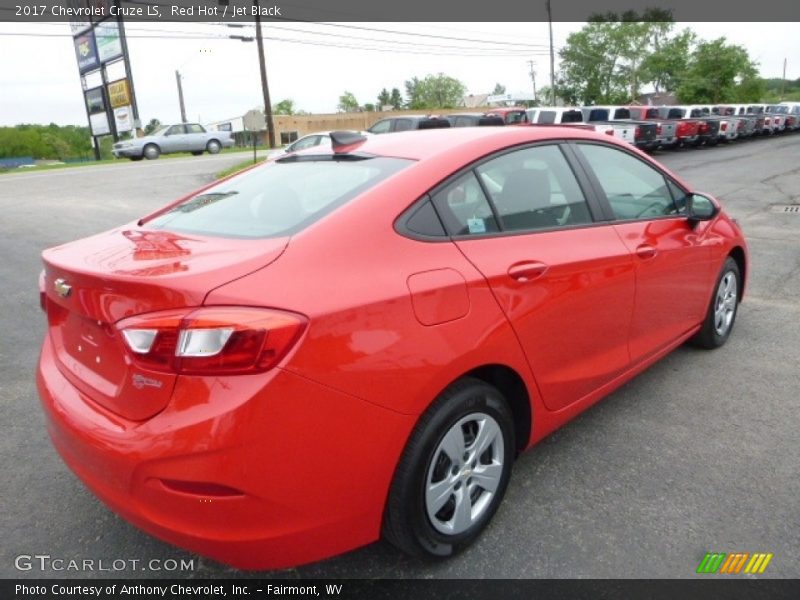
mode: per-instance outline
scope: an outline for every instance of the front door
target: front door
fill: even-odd
[[[634,261],[611,224],[594,221],[600,210],[591,207],[559,145],[546,143],[506,153],[487,161],[459,177],[433,195],[434,203],[458,247],[486,278],[498,302],[513,327],[527,357],[547,408],[559,410],[603,386],[624,371],[630,362],[627,337],[634,301]]]

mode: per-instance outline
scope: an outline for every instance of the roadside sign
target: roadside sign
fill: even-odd
[[[247,112],[243,118],[243,124],[245,128],[250,131],[262,131],[266,129],[266,123],[264,114],[260,111],[255,109]]]
[[[131,103],[130,93],[127,79],[123,79],[112,82],[107,85],[107,90],[110,106],[114,109],[130,105]]]
[[[96,48],[94,32],[90,30],[85,33],[74,38],[74,43],[77,60],[80,74],[82,74],[97,68],[100,66]]]
[[[117,133],[127,132],[133,130],[132,113],[132,107],[130,105],[114,108],[114,116]]]
[[[96,42],[97,54],[100,62],[104,63],[114,59],[122,55],[122,46],[118,24],[114,21],[108,21],[97,24],[94,31]]]
[[[97,87],[85,91],[85,100],[88,113],[91,115],[102,113],[106,113],[106,105],[102,87]]]
[[[110,133],[110,130],[107,113],[103,112],[90,115],[90,124],[93,137],[94,136],[106,135]]]

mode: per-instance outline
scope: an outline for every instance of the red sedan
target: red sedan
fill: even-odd
[[[651,158],[611,137],[577,129],[514,127],[418,131],[368,138],[334,132],[332,149],[300,152],[210,185],[134,223],[45,251],[41,295],[49,324],[38,369],[38,387],[54,445],[70,468],[115,511],[159,538],[243,569],[281,568],[321,559],[383,538],[415,555],[448,556],[472,542],[493,516],[504,494],[515,457],[687,340],[709,349],[724,344],[731,332],[748,270],[747,247],[740,228],[711,197],[698,193]]]

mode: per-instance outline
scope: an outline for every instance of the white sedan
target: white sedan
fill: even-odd
[[[322,131],[309,134],[298,139],[283,148],[272,150],[268,153],[268,160],[279,158],[288,154],[314,147],[318,147],[321,149],[331,149],[330,131]],[[373,135],[367,132],[351,130],[352,133],[368,137]]]

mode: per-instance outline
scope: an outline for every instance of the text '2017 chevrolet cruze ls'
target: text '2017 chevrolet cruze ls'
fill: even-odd
[[[647,156],[606,136],[569,128],[525,126],[418,131],[365,138],[349,133],[332,133],[333,148],[296,153],[217,182],[133,223],[45,251],[40,297],[49,322],[38,369],[38,386],[53,443],[69,467],[113,510],[159,538],[242,569],[281,568],[321,559],[383,538],[413,555],[448,556],[472,542],[494,515],[506,489],[515,457],[688,339],[708,349],[722,345],[731,332],[749,268],[743,232],[711,196],[699,194]]]

